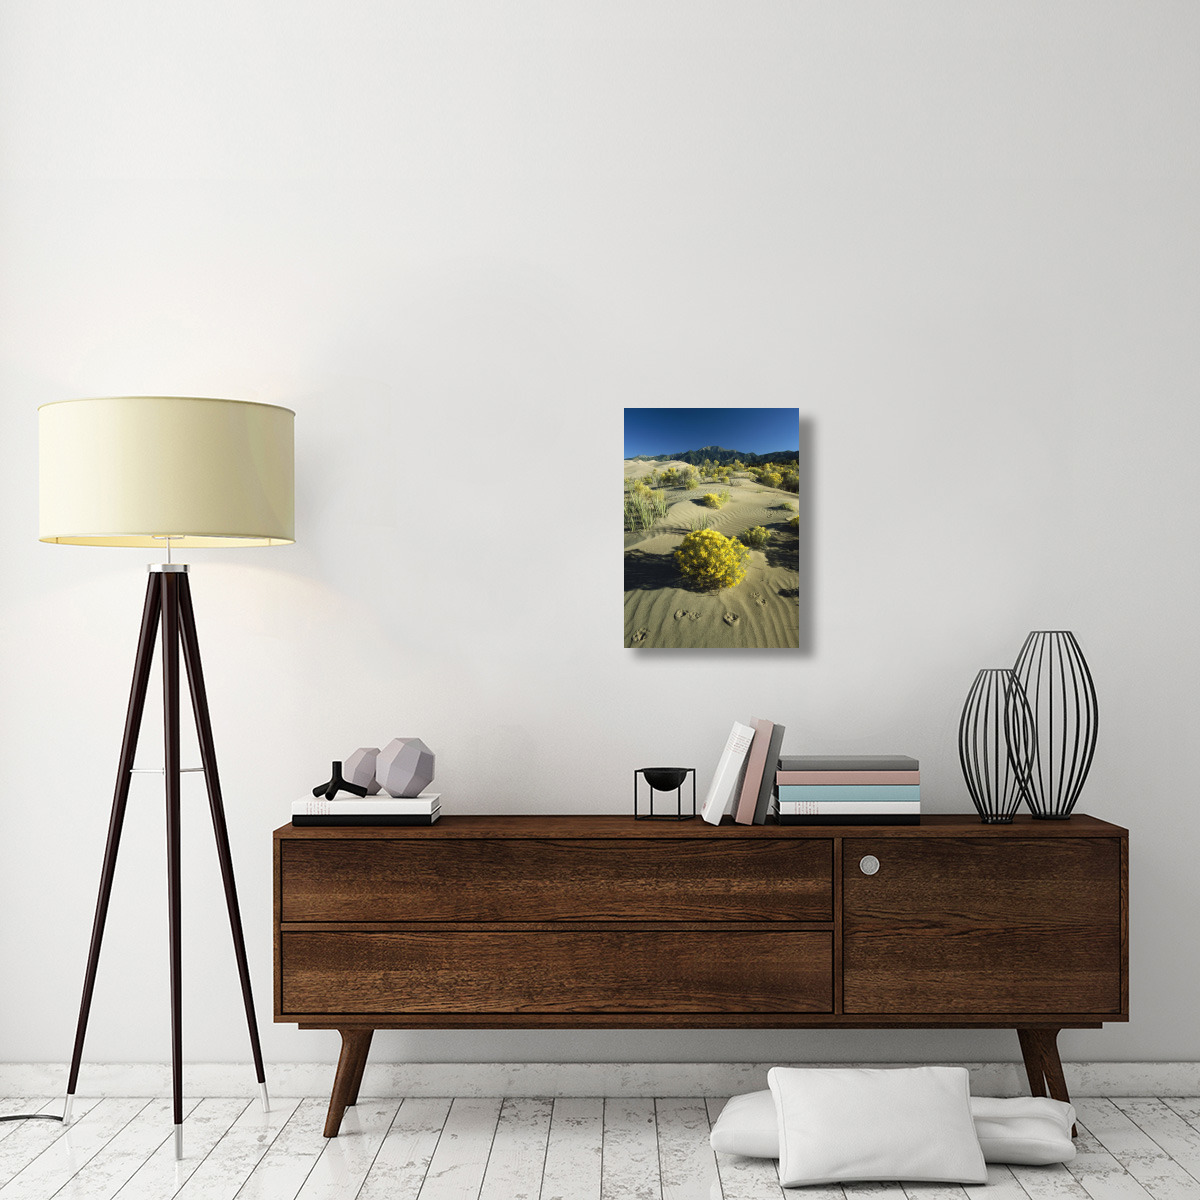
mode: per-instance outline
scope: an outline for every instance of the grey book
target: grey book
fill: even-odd
[[[918,759],[903,755],[802,755],[780,757],[778,770],[791,772],[808,771],[919,771]]]
[[[778,768],[779,756],[785,729],[782,725],[774,724],[766,759],[767,766],[763,773],[753,819],[754,824],[765,824],[770,811],[774,788],[775,774]]]

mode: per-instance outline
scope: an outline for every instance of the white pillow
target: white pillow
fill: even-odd
[[[730,1098],[714,1124],[710,1134],[710,1144],[715,1151],[751,1157],[777,1159],[779,1155],[778,1125],[772,1093],[768,1089]]]
[[[1075,1118],[1074,1107],[1061,1101],[1033,1097],[981,1098],[971,1097],[971,1114],[986,1162],[1040,1165],[1070,1162],[1076,1153],[1071,1131]],[[730,1098],[714,1124],[710,1138],[713,1149],[725,1153],[772,1159],[779,1157],[778,1125],[773,1095],[769,1089]]]
[[[962,1067],[921,1067],[892,1069],[836,1068],[772,1068],[767,1075],[776,1108],[780,1144],[779,1181],[785,1187],[853,1181],[919,1181],[981,1184],[987,1181],[986,1167],[970,1113],[968,1071]]]
[[[971,1098],[971,1110],[981,1147],[988,1162],[1030,1165],[1046,1165],[1071,1161],[1077,1152],[1071,1135],[1076,1113],[1069,1103],[1041,1097],[1016,1097],[1012,1098]]]

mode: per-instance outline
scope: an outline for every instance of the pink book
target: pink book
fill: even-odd
[[[740,796],[734,815],[735,822],[748,825],[753,823],[763,776],[767,766],[767,754],[774,726],[770,720],[756,720],[755,731],[747,761],[744,779]]]
[[[781,771],[776,772],[776,783],[780,785],[918,785],[920,781],[920,771]]]

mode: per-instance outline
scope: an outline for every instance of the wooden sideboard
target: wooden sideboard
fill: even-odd
[[[1128,833],[1084,814],[1060,822],[1018,817],[1012,825],[983,825],[973,816],[932,816],[915,826],[710,826],[700,821],[654,822],[614,816],[446,816],[432,827],[283,827],[275,831],[275,1021],[340,1031],[343,1044],[324,1133],[336,1136],[345,1107],[355,1103],[373,1032],[379,1028],[985,1027],[1017,1029],[1032,1093],[1068,1099],[1056,1042],[1058,1030],[1128,1020]]]

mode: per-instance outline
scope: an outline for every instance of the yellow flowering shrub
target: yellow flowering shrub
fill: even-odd
[[[710,492],[704,494],[701,498],[701,503],[709,508],[716,509],[721,508],[721,501],[718,495]]]
[[[723,535],[713,529],[701,529],[687,533],[674,555],[679,570],[699,587],[708,590],[717,590],[735,586],[745,578],[744,564],[750,552],[737,540]]]
[[[746,545],[758,549],[762,548],[771,537],[771,533],[764,526],[756,526],[748,529],[742,534],[742,540]]]

